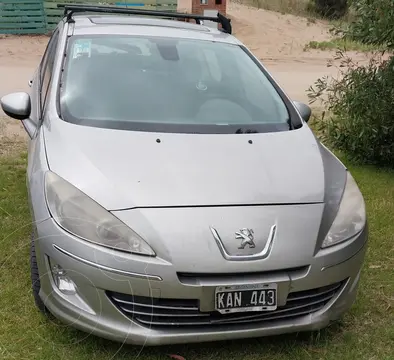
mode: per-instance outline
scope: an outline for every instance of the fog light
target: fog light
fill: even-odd
[[[76,286],[72,280],[67,276],[66,270],[65,270],[59,265],[56,264],[52,266],[52,272],[55,284],[62,293],[66,295],[75,295],[77,291]]]

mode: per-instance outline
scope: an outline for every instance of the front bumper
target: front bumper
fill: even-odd
[[[37,225],[36,249],[41,280],[41,289],[40,296],[51,313],[65,323],[92,334],[121,342],[143,345],[155,345],[212,341],[263,336],[321,329],[342,315],[354,302],[366,249],[367,229],[346,243],[318,252],[306,267],[278,271],[227,276],[223,275],[200,277],[183,276],[176,273],[172,265],[165,260],[125,255],[79,240],[58,227],[51,218]],[[194,299],[198,301],[199,311],[206,313],[214,313],[214,295],[216,286],[261,283],[275,281],[278,285],[278,307],[285,307],[290,294],[341,283],[340,287],[320,309],[299,316],[287,317],[278,317],[272,321],[244,322],[229,325],[171,326],[171,320],[168,326],[147,326],[121,311],[108,296],[108,292],[124,294],[132,294],[138,297],[150,297],[154,299]],[[60,292],[54,282],[51,270],[51,264],[57,264],[61,266],[76,285],[78,291],[76,295],[66,295]]]

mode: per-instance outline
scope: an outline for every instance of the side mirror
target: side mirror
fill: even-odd
[[[20,120],[24,120],[30,117],[31,111],[31,102],[29,94],[25,92],[17,92],[13,93],[3,96],[0,101],[1,106],[5,114],[13,118]]]
[[[311,116],[312,112],[311,108],[307,105],[301,102],[295,101],[293,101],[293,103],[299,112],[301,116],[305,122],[308,122]]]

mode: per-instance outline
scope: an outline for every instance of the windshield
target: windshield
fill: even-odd
[[[283,101],[261,69],[241,46],[217,42],[172,38],[125,36],[111,35],[75,36],[70,38],[60,91],[60,113],[63,120],[83,125],[117,129],[163,132],[204,133],[235,133],[281,131],[289,130],[289,114]]]

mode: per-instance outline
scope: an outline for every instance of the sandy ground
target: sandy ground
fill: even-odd
[[[317,79],[325,75],[338,75],[335,67],[327,68],[327,61],[332,58],[333,54],[329,52],[314,50],[304,51],[305,45],[313,40],[320,41],[329,39],[328,25],[321,21],[312,22],[307,19],[244,6],[236,3],[230,3],[228,7],[228,14],[232,19],[234,34],[251,49],[256,56],[261,59],[270,72],[293,100],[308,102],[306,90]],[[17,91],[27,91],[29,88],[27,84],[35,70],[45,49],[48,38],[44,36],[10,36],[0,35],[0,97],[10,92]],[[23,135],[24,131],[18,122],[1,117],[0,124],[0,135]],[[364,59],[366,55],[352,54],[359,60]]]

